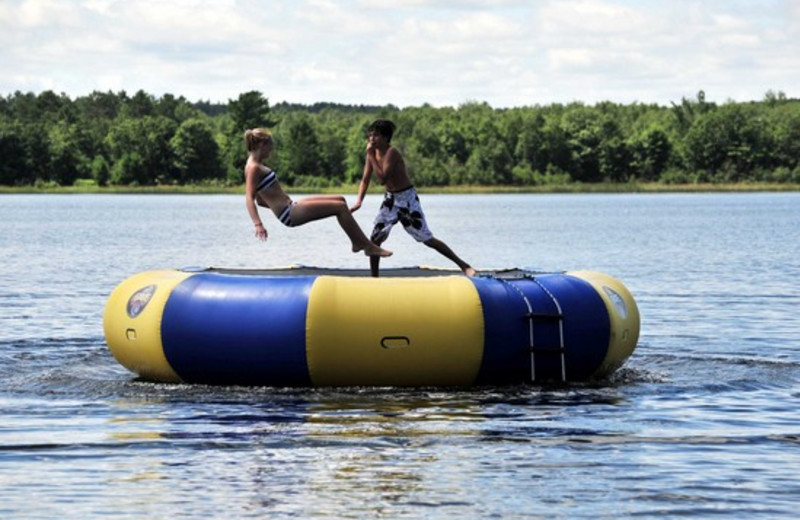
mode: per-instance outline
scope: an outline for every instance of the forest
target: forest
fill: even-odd
[[[599,183],[656,182],[666,184],[707,183],[800,183],[800,101],[769,90],[761,101],[713,103],[706,100],[705,92],[666,105],[604,102],[590,105],[579,102],[496,109],[483,102],[467,102],[457,107],[356,106],[325,103],[310,105],[279,103],[272,106],[261,91],[248,91],[225,103],[194,102],[167,93],[159,98],[140,90],[134,94],[97,91],[75,99],[49,90],[37,94],[19,92],[0,98],[0,185],[45,187],[81,185],[116,186],[192,185],[235,186],[243,184],[242,170],[246,157],[242,138],[245,128],[270,127],[276,138],[276,151],[269,161],[285,185],[300,187],[334,187],[359,181],[363,167],[367,125],[377,117],[391,118],[399,127],[392,143],[404,153],[412,179],[417,186],[529,186]]]

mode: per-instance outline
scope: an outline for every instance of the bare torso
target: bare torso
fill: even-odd
[[[255,200],[258,205],[271,209],[276,216],[288,205],[291,203],[291,199],[281,188],[278,181],[270,187],[262,189],[255,193]],[[268,169],[262,165],[258,165],[257,170],[257,177],[255,181],[256,186],[268,173]]]
[[[383,184],[387,191],[394,192],[403,190],[411,186],[411,182],[408,176],[405,163],[401,153],[395,148],[390,146],[385,151],[376,150],[376,158],[382,164],[384,173]]]

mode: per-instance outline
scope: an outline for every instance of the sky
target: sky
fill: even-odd
[[[800,0],[340,0],[0,0],[0,95],[51,90],[73,98],[97,91],[143,91],[156,97],[170,94],[191,100],[225,103],[248,91],[258,90],[273,104],[284,102],[308,104],[319,102],[399,106],[458,106],[467,102],[485,102],[497,108],[580,102],[654,103],[664,105],[705,92],[706,100],[715,102],[761,100],[769,90],[800,98]]]

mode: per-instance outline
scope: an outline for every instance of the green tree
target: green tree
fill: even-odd
[[[349,182],[357,182],[362,178],[366,155],[366,130],[371,121],[370,116],[363,116],[351,126],[346,136],[346,168],[347,174],[345,179]]]
[[[513,156],[507,145],[507,140],[497,122],[497,113],[486,103],[479,103],[471,102],[463,104],[458,108],[457,115],[459,119],[459,131],[464,138],[469,155],[461,171],[454,172],[453,178],[457,183],[480,184],[508,184],[512,181]]]
[[[563,115],[563,107],[556,107],[555,109],[547,111],[544,116],[544,124],[542,127],[542,133],[544,141],[541,151],[543,156],[536,164],[538,165],[537,170],[543,169],[546,171],[556,169],[554,171],[574,173],[572,145],[571,147],[570,137],[561,122]]]
[[[445,147],[442,119],[442,111],[427,105],[422,107],[407,109],[398,120],[399,124],[398,137],[393,139],[393,144],[403,151],[406,161],[406,167],[415,184],[420,186],[435,185],[446,185],[450,181],[447,169],[444,165],[447,155]],[[462,168],[464,164],[456,166],[456,170]]]
[[[129,151],[120,157],[113,165],[110,172],[110,183],[118,185],[149,185],[154,183],[153,179],[148,176],[146,161],[137,151]]]
[[[565,113],[562,119],[562,124],[568,137],[568,144],[571,154],[572,163],[568,170],[574,179],[584,182],[594,182],[602,180],[602,176],[600,168],[600,145],[602,141],[602,125],[599,115],[590,108],[580,104],[573,104]]]
[[[445,109],[446,115],[439,127],[440,139],[442,150],[445,154],[444,158],[447,163],[463,165],[469,157],[469,151],[466,138],[459,127],[457,123],[453,118],[453,113],[450,109]]]
[[[108,154],[104,143],[110,127],[120,113],[126,98],[125,93],[118,94],[96,91],[86,96],[77,98],[74,103],[77,114],[77,121],[81,126],[84,137],[83,148],[85,155],[93,161],[93,157],[102,156],[107,159]]]
[[[276,125],[277,122],[269,118],[270,109],[268,99],[264,97],[262,93],[258,91],[251,91],[240,94],[236,100],[229,100],[228,105],[228,110],[232,119],[234,133],[241,134],[248,129],[263,127],[270,128]]]
[[[308,115],[301,113],[288,116],[281,121],[276,130],[276,158],[286,183],[291,183],[294,176],[308,176],[315,177],[323,175],[321,167],[321,153],[319,139]]]
[[[340,183],[344,180],[347,167],[347,142],[348,126],[352,118],[345,114],[339,116],[327,109],[320,116],[315,127],[319,139],[320,155],[320,167],[323,174],[336,183]]]
[[[479,145],[475,147],[467,162],[467,178],[469,183],[490,185],[493,184],[510,184],[512,180],[512,156],[502,135],[494,124],[486,124],[481,128],[480,133],[485,138]]]
[[[786,102],[787,98],[786,94],[782,91],[776,92],[770,89],[765,94],[764,98],[764,102],[770,107],[775,107],[777,104]]]
[[[175,173],[175,180],[181,183],[193,182],[218,178],[222,177],[223,171],[219,150],[212,128],[204,119],[188,119],[181,124],[170,141],[170,146],[174,157]]]
[[[41,119],[40,105],[37,101],[37,96],[31,92],[23,93],[17,90],[12,97],[10,96],[8,102],[8,110],[12,119],[24,123],[39,123]]]
[[[153,96],[139,89],[130,99],[127,99],[123,106],[123,114],[132,118],[141,118],[154,115],[156,102]]]
[[[126,184],[135,183],[145,185],[175,182],[174,168],[174,157],[169,143],[177,128],[176,122],[162,116],[147,116],[137,119],[123,117],[117,120],[110,129],[105,141],[111,158],[111,183],[116,184]]]
[[[631,153],[631,170],[638,179],[649,181],[658,180],[660,176],[666,169],[670,161],[672,153],[672,145],[665,131],[658,126],[650,126],[643,133],[629,137],[629,146]]]
[[[768,151],[772,149],[763,119],[758,116],[756,107],[730,103],[704,114],[696,119],[684,138],[684,152],[688,167],[692,170],[706,170],[720,180],[731,182],[747,179],[755,168],[765,168],[770,166]]]
[[[92,121],[111,120],[115,119],[119,113],[124,100],[124,94],[118,95],[111,92],[105,92],[95,91],[87,96],[77,98],[74,103],[78,111],[79,117],[84,123],[88,123]]]
[[[180,124],[192,118],[201,118],[202,112],[190,104],[183,96],[177,97],[171,94],[164,94],[161,98],[155,101],[154,110],[155,115],[160,115],[173,120]]]
[[[377,117],[388,117],[399,125],[393,143],[403,152],[415,184],[424,185],[471,183],[489,184],[617,181],[636,179],[668,182],[765,180],[787,182],[800,180],[800,101],[771,90],[759,101],[718,105],[707,101],[704,92],[669,106],[601,102],[591,106],[578,103],[499,109],[474,101],[455,107],[436,108],[429,105],[405,108],[325,103],[310,105],[280,103],[273,108],[259,91],[246,92],[224,104],[205,102],[190,103],[182,97],[166,94],[157,99],[142,90],[130,97],[124,92],[95,92],[71,101],[66,95],[47,90],[37,94],[18,92],[0,98],[0,184],[31,184],[40,181],[70,184],[77,178],[91,175],[99,183],[172,183],[224,177],[232,184],[241,183],[244,160],[243,133],[246,128],[265,127],[275,130],[278,144],[272,165],[281,169],[282,180],[329,184],[360,179],[364,163],[365,129]]]
[[[36,98],[37,114],[37,121],[44,124],[53,124],[58,121],[63,120],[74,121],[75,115],[72,104],[69,98],[65,94],[57,95],[51,89],[40,93]]]
[[[767,128],[771,130],[771,141],[773,145],[773,157],[775,166],[785,168],[789,170],[797,170],[800,165],[800,102],[773,105],[765,122]]]
[[[72,185],[77,178],[85,178],[91,175],[91,162],[84,152],[84,140],[81,129],[81,125],[64,122],[59,122],[51,125],[48,129],[49,148],[50,152],[48,156],[52,178],[60,185]]]
[[[0,143],[0,164],[5,164],[1,169],[5,171],[4,177],[8,179],[12,185],[27,185],[32,184],[37,180],[49,181],[52,177],[51,164],[49,160],[50,155],[49,142],[45,125],[35,122],[27,122],[13,121],[9,124],[1,125],[0,134],[3,143]]]
[[[522,119],[516,144],[514,151],[515,163],[518,165],[525,165],[533,171],[544,171],[548,163],[548,155],[546,135],[544,131],[545,121],[543,114],[539,111],[526,110],[522,114]]]
[[[5,185],[24,185],[32,183],[36,178],[29,176],[30,170],[28,167],[30,159],[24,136],[21,131],[21,125],[14,123],[9,124],[0,121],[0,184]]]
[[[229,127],[224,133],[222,152],[228,179],[232,181],[236,179],[241,179],[242,172],[246,161],[246,156],[243,144],[243,135],[245,130],[253,128],[273,128],[278,123],[269,117],[270,109],[268,100],[260,91],[249,91],[239,95],[237,99],[228,101],[226,118],[225,120]]]
[[[605,136],[600,145],[599,162],[600,174],[604,181],[619,182],[625,182],[629,181],[632,175],[632,167],[631,169],[632,156],[631,152],[622,136],[618,134]]]
[[[111,177],[110,169],[108,163],[102,155],[99,155],[94,157],[91,164],[91,176],[95,181],[98,186],[107,186]]]
[[[704,90],[700,90],[697,95],[695,100],[691,100],[683,97],[680,104],[672,103],[672,109],[679,129],[683,134],[691,127],[697,117],[702,115],[716,108],[715,104],[706,102]]]

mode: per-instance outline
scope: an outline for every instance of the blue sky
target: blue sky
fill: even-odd
[[[800,0],[527,0],[300,0],[296,1],[218,0],[0,0],[0,95],[49,90],[75,97],[97,90],[134,92],[141,89],[158,97],[167,92],[193,100],[224,102],[250,90],[260,90],[271,102],[375,104],[455,106],[468,101],[484,101],[497,108],[576,101],[592,103],[604,100],[666,104],[705,91],[707,99],[718,102],[760,100],[769,89],[800,98]]]

